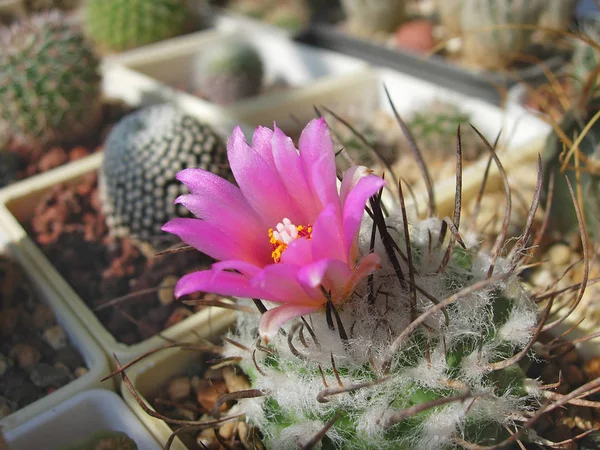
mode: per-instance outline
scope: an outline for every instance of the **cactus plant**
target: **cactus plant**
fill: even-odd
[[[185,191],[176,180],[176,173],[187,167],[200,167],[225,177],[229,176],[224,143],[220,137],[207,125],[167,104],[148,107],[127,115],[113,128],[104,145],[104,160],[100,172],[100,189],[103,209],[110,232],[116,236],[129,236],[142,243],[156,244],[154,238],[161,233],[161,227],[165,220],[176,216],[178,212],[174,200]]]
[[[441,25],[444,25],[444,31],[446,35],[460,35],[462,30],[461,25],[460,14],[458,13],[461,9],[463,0],[437,0],[436,5],[437,11]]]
[[[582,91],[588,81],[592,84],[589,86],[592,96],[594,91],[598,88],[597,75],[595,80],[590,80],[589,77],[596,69],[600,63],[600,50],[589,43],[581,39],[575,40],[575,47],[571,63],[573,78],[573,84],[575,95],[584,94]],[[594,20],[584,22],[582,29],[582,35],[596,44],[600,46],[600,21]],[[585,93],[585,95],[590,95],[590,93]]]
[[[229,104],[241,99],[257,95],[262,87],[264,70],[262,58],[258,52],[252,45],[237,40],[235,41],[226,41],[218,44],[202,55],[196,62],[194,80],[205,96],[216,103],[223,104]]]
[[[543,159],[545,167],[545,181],[543,197],[547,198],[548,194],[550,174],[554,172],[554,189],[552,195],[552,203],[550,212],[554,228],[564,235],[571,233],[578,234],[578,222],[574,211],[566,209],[562,206],[571,202],[567,183],[565,179],[566,174],[574,189],[578,185],[581,190],[582,207],[588,232],[593,235],[597,243],[600,239],[600,122],[596,121],[578,146],[578,154],[580,167],[578,176],[575,166],[574,156],[569,159],[566,170],[562,170],[564,163],[564,154],[570,150],[570,146],[563,145],[563,140],[556,133],[552,133],[548,136],[543,155]],[[587,101],[583,106],[577,105],[565,114],[559,126],[567,138],[574,142],[581,134],[586,126],[594,116],[600,112],[600,96]]]
[[[540,17],[539,25],[542,27],[549,28],[553,30],[565,30],[571,23],[573,18],[573,14],[577,5],[577,0],[548,0],[544,9]],[[544,35],[550,38],[554,37],[555,38],[560,35],[553,33],[549,33]]]
[[[0,119],[7,123],[9,131],[16,137],[34,144],[42,144],[76,139],[94,132],[101,119],[100,78],[98,71],[99,60],[82,34],[69,20],[57,12],[34,16],[0,32]]]
[[[492,257],[476,248],[455,248],[444,265],[447,245],[436,244],[444,227],[437,218],[411,224],[407,243],[402,219],[391,217],[386,221],[399,248],[412,256],[414,268],[402,263],[401,271],[406,277],[413,269],[414,283],[439,298],[434,304],[419,292],[412,292],[406,279],[402,281],[385,255],[382,241],[376,244],[375,251],[382,253],[383,268],[377,271],[370,287],[366,282],[356,290],[351,300],[337,308],[338,319],[334,321],[324,313],[315,313],[285,327],[285,333],[276,335],[265,349],[256,343],[257,319],[252,316],[240,316],[237,331],[229,335],[230,341],[242,346],[226,344],[225,357],[242,358],[242,368],[250,376],[253,388],[264,394],[259,398],[241,400],[234,412],[241,412],[261,430],[268,448],[293,449],[306,444],[333,420],[323,440],[323,449],[438,449],[459,447],[462,440],[484,445],[494,444],[506,437],[504,426],[515,424],[514,418],[528,413],[539,402],[536,381],[526,379],[524,368],[509,361],[529,342],[538,320],[536,306],[523,290],[509,261],[499,259],[494,274],[505,279],[476,292],[469,293],[443,310],[433,305],[467,290],[485,279]],[[368,252],[371,230],[368,226],[362,237],[363,251]],[[428,316],[421,327],[416,326],[415,316]],[[397,345],[396,337],[403,334],[405,338]],[[418,410],[429,403],[436,408]]]
[[[425,153],[443,158],[452,157],[455,153],[455,149],[447,143],[455,142],[458,125],[462,125],[462,138],[461,145],[463,158],[468,161],[476,160],[487,151],[485,145],[472,129],[468,126],[471,119],[469,114],[464,112],[455,103],[436,101],[419,109],[407,123],[416,141]]]
[[[348,25],[350,30],[355,33],[366,36],[382,33],[388,33],[392,32],[405,20],[406,16],[405,8],[407,0],[383,0],[379,1],[365,0],[342,0],[342,6],[348,20]]]
[[[461,25],[464,43],[463,54],[466,62],[489,69],[504,69],[514,62],[530,46],[533,31],[518,26],[537,25],[547,3],[546,0],[465,0],[460,11]]]
[[[73,10],[79,6],[81,0],[24,0],[24,4],[25,8],[28,12],[34,12],[34,13],[53,9],[57,9],[65,11],[69,11]]]
[[[87,0],[84,6],[84,11],[86,31],[97,44],[105,51],[122,51],[162,40],[182,34],[185,30],[186,25],[191,13],[186,2],[181,0],[138,0],[133,2],[129,0]]]

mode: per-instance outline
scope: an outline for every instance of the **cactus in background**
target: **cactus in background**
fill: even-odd
[[[460,16],[463,0],[437,0],[436,5],[437,11],[441,25],[443,25],[445,34],[450,36],[453,35],[460,35],[462,31]]]
[[[573,78],[573,86],[576,95],[582,94],[582,90],[589,81],[590,83],[590,92],[585,95],[593,95],[594,91],[598,88],[598,80],[590,80],[589,77],[596,69],[600,63],[600,50],[579,38],[575,42],[575,47],[571,63]],[[582,35],[590,39],[595,43],[600,45],[600,21],[596,20],[589,20],[582,25]]]
[[[551,133],[547,139],[543,155],[543,160],[545,167],[545,181],[543,193],[543,197],[547,198],[550,173],[554,172],[554,187],[550,214],[554,228],[563,234],[579,234],[578,223],[575,211],[570,205],[572,201],[565,177],[566,174],[575,190],[578,185],[581,190],[582,208],[584,214],[587,230],[594,238],[596,242],[600,242],[600,121],[596,121],[578,146],[579,158],[579,182],[575,168],[575,156],[570,157],[566,170],[561,171],[564,161],[564,154],[570,150],[570,145],[563,145],[563,140],[555,133]],[[600,96],[590,100],[583,106],[576,106],[565,114],[559,127],[571,141],[575,141],[589,122],[600,110]]]
[[[382,33],[392,33],[406,18],[406,13],[405,8],[407,0],[380,0],[376,1],[368,0],[342,0],[342,6],[348,21],[349,29],[353,32],[362,36],[367,36]]]
[[[474,161],[487,151],[486,146],[469,125],[471,121],[470,114],[463,112],[455,103],[437,101],[418,110],[407,123],[415,139],[425,154],[434,155],[441,157],[452,157],[455,153],[455,148],[448,144],[456,141],[457,127],[461,124],[461,143],[463,159],[467,161]]]
[[[433,218],[411,224],[407,243],[402,219],[393,214],[386,221],[391,236],[405,255],[412,255],[412,268],[398,257],[401,270],[393,268],[380,240],[374,250],[381,255],[383,267],[377,271],[371,285],[363,283],[346,304],[336,306],[338,314],[314,313],[284,327],[285,333],[277,334],[266,348],[256,341],[258,320],[255,316],[240,315],[237,330],[228,337],[242,346],[226,344],[225,358],[242,358],[242,369],[250,376],[252,388],[264,393],[260,398],[242,399],[231,413],[244,412],[248,420],[261,430],[268,448],[295,449],[304,445],[332,422],[323,439],[323,448],[348,450],[383,449],[436,449],[461,447],[462,440],[484,445],[495,444],[508,436],[504,426],[518,425],[514,418],[527,414],[539,404],[538,382],[526,378],[523,368],[511,360],[532,338],[538,319],[536,306],[521,287],[510,261],[499,258],[494,271],[502,280],[465,295],[442,310],[434,305],[485,280],[492,256],[475,248],[454,248],[449,259],[445,255],[450,237],[441,221]],[[431,301],[420,291],[412,292],[400,274],[414,276],[414,284],[435,295],[437,301]],[[360,240],[362,252],[370,252],[371,225],[364,227]],[[420,327],[414,325],[418,316],[428,316]],[[395,341],[404,332],[404,340]]]
[[[310,19],[310,11],[304,1],[300,0],[289,0],[284,3],[278,3],[276,7],[270,9],[268,13],[264,17],[265,22],[283,29],[293,31],[300,30],[308,24]]]
[[[114,127],[104,144],[104,159],[100,174],[100,189],[103,209],[110,232],[116,236],[130,236],[144,243],[152,243],[153,238],[162,234],[161,227],[166,220],[184,212],[173,203],[178,196],[187,192],[176,179],[176,173],[188,167],[199,167],[229,178],[225,146],[220,137],[208,126],[168,105],[156,105],[129,114]]]
[[[262,88],[264,71],[262,58],[258,52],[252,45],[239,41],[226,41],[218,44],[202,55],[196,63],[194,80],[205,96],[216,103],[223,104],[229,104],[241,99],[257,95]]]
[[[5,121],[9,131],[17,138],[33,144],[51,143],[76,139],[94,132],[101,120],[100,76],[98,72],[99,61],[86,39],[64,16],[54,12],[32,17],[26,21],[0,31],[0,119]]]
[[[488,69],[503,69],[509,66],[523,53],[527,50],[531,43],[533,31],[517,27],[521,25],[537,25],[548,0],[464,0],[460,13],[461,24],[463,39],[463,56],[468,63]],[[513,28],[500,28],[513,25]]]
[[[186,1],[178,0],[87,0],[85,4],[84,14],[86,31],[97,44],[105,51],[122,51],[180,35],[184,32],[191,13]]]
[[[45,11],[53,9],[57,9],[65,11],[71,11],[78,7],[81,2],[80,0],[24,0],[24,4],[25,8],[28,12],[38,12]]]
[[[572,21],[574,12],[577,5],[577,0],[547,0],[546,5],[542,12],[539,23],[540,26],[553,29],[554,30],[566,30]],[[549,38],[558,38],[560,35],[552,33],[545,34],[543,35]]]

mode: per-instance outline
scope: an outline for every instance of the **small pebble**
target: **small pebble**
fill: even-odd
[[[566,382],[573,386],[581,386],[585,381],[585,377],[582,371],[574,364],[570,364],[566,369],[564,374],[564,378]]]
[[[15,308],[5,308],[0,311],[0,333],[5,336],[8,336],[13,334],[19,323],[19,311]]]
[[[231,421],[229,422],[225,422],[219,429],[219,434],[222,438],[226,440],[230,440],[234,434],[236,430],[237,426],[236,422]]]
[[[227,392],[227,388],[224,381],[214,381],[205,388],[199,392],[198,392],[196,397],[198,402],[204,409],[211,412],[216,402],[219,397]],[[227,404],[222,404],[219,411],[223,412],[227,410]]]
[[[88,373],[89,371],[86,367],[80,366],[81,367],[77,367],[74,371],[74,374],[76,378],[80,378]]]
[[[12,360],[11,360],[0,353],[0,377],[2,377],[6,372],[13,364]]]
[[[176,377],[178,378],[173,378],[168,382],[167,389],[167,393],[170,400],[175,402],[180,401],[186,398],[190,395],[191,391],[191,385],[190,381],[188,377]]]
[[[54,314],[52,310],[48,305],[44,304],[37,304],[34,309],[32,316],[34,325],[38,329],[45,329],[50,327],[55,324],[55,318]]]
[[[17,408],[17,407],[16,403],[6,398],[7,397],[0,396],[0,418],[2,418],[6,417],[14,412]]]
[[[545,269],[535,271],[532,275],[531,280],[534,286],[541,287],[546,287],[552,285],[556,278],[549,269]]]
[[[595,357],[588,360],[584,362],[584,371],[588,379],[592,380],[600,377],[600,357]]]
[[[9,357],[15,360],[20,368],[26,371],[30,371],[41,359],[41,354],[39,350],[33,346],[28,344],[17,344],[11,348],[9,353]]]
[[[71,378],[71,375],[66,367],[64,366],[55,367],[44,363],[39,363],[31,370],[30,377],[31,380],[38,388],[59,387],[69,382]]]
[[[236,392],[245,390],[250,389],[250,384],[246,376],[240,373],[237,373],[234,367],[230,366],[226,366],[222,371],[224,380],[227,387],[228,392]]]
[[[72,371],[81,366],[85,365],[84,359],[78,351],[74,348],[70,346],[65,346],[65,347],[56,351],[53,358],[53,363],[55,364],[59,363],[63,364],[68,367]]]
[[[167,305],[171,304],[174,300],[174,288],[179,278],[173,275],[169,275],[164,278],[160,283],[159,288],[157,292],[158,298],[162,305]]]
[[[54,350],[58,350],[66,347],[68,339],[66,332],[59,324],[54,326],[46,329],[43,334],[44,339]]]
[[[550,261],[553,263],[554,267],[560,266],[564,266],[569,264],[571,260],[571,256],[573,252],[571,248],[564,244],[556,244],[547,250],[547,255]]]
[[[204,449],[212,450],[216,450],[220,448],[220,445],[216,438],[214,429],[203,429],[198,435],[196,440],[198,444]]]

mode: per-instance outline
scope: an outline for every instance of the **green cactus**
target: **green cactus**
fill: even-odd
[[[439,299],[433,302],[419,291],[411,294],[409,284],[402,281],[387,257],[382,256],[383,266],[375,275],[371,287],[366,283],[358,288],[350,301],[336,308],[347,337],[342,337],[337,319],[329,321],[325,312],[313,314],[290,324],[265,347],[256,341],[257,317],[249,315],[239,316],[237,330],[230,334],[226,346],[224,358],[240,358],[243,370],[250,376],[252,387],[265,394],[258,398],[242,399],[232,412],[244,412],[248,420],[261,430],[267,448],[283,450],[301,447],[333,421],[322,442],[322,448],[343,450],[408,449],[447,449],[460,447],[460,439],[482,445],[496,444],[508,436],[504,426],[516,426],[515,417],[526,415],[540,405],[539,382],[526,378],[526,361],[510,360],[530,342],[538,321],[538,308],[520,285],[517,273],[509,260],[498,258],[493,273],[503,279],[468,294],[435,313],[429,310],[440,301],[485,280],[493,257],[477,247],[455,247],[448,260],[445,256],[448,236],[439,238],[443,227],[439,219],[431,218],[409,226],[414,283]],[[392,237],[402,251],[407,247],[401,219],[393,214],[386,221]],[[394,340],[409,328],[414,318],[428,311],[432,314],[399,343]],[[369,251],[371,231],[370,225],[361,234],[362,251]],[[375,252],[386,255],[380,240],[375,246]],[[405,277],[410,273],[407,263],[400,262]],[[418,409],[430,402],[440,402],[435,407]],[[411,319],[412,304],[416,303],[415,314]],[[404,415],[411,407],[418,410]]]
[[[566,174],[574,190],[579,186],[581,190],[582,208],[584,213],[587,231],[593,236],[596,241],[600,240],[600,121],[596,121],[579,145],[580,163],[579,183],[575,167],[575,160],[572,156],[565,171],[561,171],[564,159],[560,156],[569,149],[555,133],[551,133],[547,139],[545,148],[542,156],[545,168],[545,181],[542,199],[548,198],[548,189],[550,174],[554,173],[554,187],[550,212],[554,228],[565,235],[569,233],[579,234],[578,222],[572,200],[565,177]],[[572,109],[565,114],[560,125],[566,136],[573,141],[582,133],[584,128],[594,116],[600,112],[600,96],[591,100],[583,107]]]
[[[455,103],[436,101],[418,110],[407,123],[417,143],[425,154],[441,157],[452,157],[455,153],[455,148],[448,143],[456,142],[457,131],[459,124],[461,127],[461,148],[464,161],[474,161],[487,151],[486,146],[469,125],[471,121],[470,114],[463,112]]]
[[[103,50],[118,52],[170,38],[182,34],[185,30],[191,12],[186,1],[180,0],[89,0],[85,2],[84,11],[86,31],[91,37]]]
[[[527,51],[532,41],[533,30],[518,27],[522,25],[537,25],[544,10],[548,0],[464,0],[460,12],[460,16],[463,39],[463,56],[468,63],[489,69],[503,69],[510,66],[520,55]]]
[[[5,120],[9,131],[17,138],[33,144],[44,144],[72,140],[93,133],[99,124],[101,116],[100,79],[98,71],[99,61],[88,42],[67,18],[56,12],[39,15],[0,31],[0,116],[0,120]]]
[[[224,104],[229,104],[241,99],[257,95],[262,89],[264,68],[262,59],[258,51],[251,45],[237,40],[235,41],[226,41],[218,44],[202,55],[196,64],[196,82],[205,96],[215,103]]]
[[[360,35],[373,35],[381,33],[392,33],[406,18],[406,0],[380,0],[376,1],[368,0],[342,0],[342,6],[347,18],[350,30]]]
[[[37,13],[38,12],[45,11],[53,9],[57,9],[65,11],[71,11],[80,6],[81,0],[24,0],[25,9],[29,12]]]
[[[178,196],[187,192],[176,179],[176,173],[188,167],[199,167],[226,177],[230,175],[225,146],[221,138],[207,125],[167,104],[148,107],[127,115],[113,128],[104,145],[104,159],[100,174],[100,191],[103,209],[110,232],[117,237],[129,236],[142,243],[158,246],[165,240],[155,240],[156,236],[162,236],[161,226],[169,219],[185,213],[184,209],[174,204]]]
[[[594,81],[589,79],[590,75],[594,72],[600,63],[600,49],[596,48],[591,44],[580,39],[576,39],[575,46],[571,63],[573,78],[573,85],[576,96],[581,94],[587,83],[591,81],[590,88],[590,92],[585,95],[592,95],[598,88],[598,75]],[[582,31],[582,35],[591,40],[598,45],[600,45],[600,21],[595,20],[591,20],[584,23]]]
[[[72,444],[65,448],[64,450],[138,450],[138,446],[133,439],[123,432],[110,430],[101,430],[94,433],[89,437]]]

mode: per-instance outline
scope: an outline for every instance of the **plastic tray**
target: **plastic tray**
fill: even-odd
[[[12,414],[0,420],[0,427],[4,430],[10,430],[54,407],[63,401],[80,392],[95,388],[109,389],[114,390],[116,386],[112,380],[101,382],[101,379],[110,373],[107,358],[94,339],[59,294],[53,290],[36,266],[31,265],[22,248],[19,241],[9,241],[4,237],[0,236],[0,253],[8,255],[22,267],[29,279],[38,299],[51,307],[58,323],[64,328],[72,345],[77,349],[85,361],[88,371],[85,375],[75,379],[69,383],[44,397],[18,410]],[[0,229],[4,228],[5,218],[0,210]]]
[[[19,427],[6,433],[5,437],[11,450],[30,450],[34,449],[59,450],[79,439],[83,439],[96,431],[104,429],[124,432],[135,441],[139,450],[158,450],[162,449],[153,438],[148,431],[117,394],[103,390],[92,390],[78,394],[47,411],[33,418]]]
[[[66,281],[27,234],[20,222],[29,219],[33,213],[34,206],[42,194],[58,183],[75,183],[86,174],[96,171],[100,167],[103,155],[98,153],[10,186],[0,193],[0,213],[5,215],[5,230],[12,239],[19,241],[23,254],[27,256],[26,263],[34,267],[39,277],[52,286],[95,338],[106,353],[113,369],[115,365],[112,355],[116,355],[123,364],[140,355],[167,342],[158,335],[133,345],[126,345],[117,341],[100,322],[97,317]],[[227,312],[218,308],[208,308],[185,319],[160,333],[167,339],[179,340],[208,326],[213,321],[218,321]]]
[[[426,57],[398,49],[388,48],[382,45],[354,37],[337,30],[334,25],[315,23],[298,35],[297,40],[301,42],[336,51],[361,58],[375,65],[391,68],[429,81],[467,95],[479,97],[489,102],[499,104],[502,98],[501,91],[513,85],[519,81],[531,81],[545,77],[542,68],[533,65],[507,73],[469,70],[448,61],[438,55]],[[552,70],[564,65],[565,59],[563,55],[555,55],[544,61],[545,65]]]

